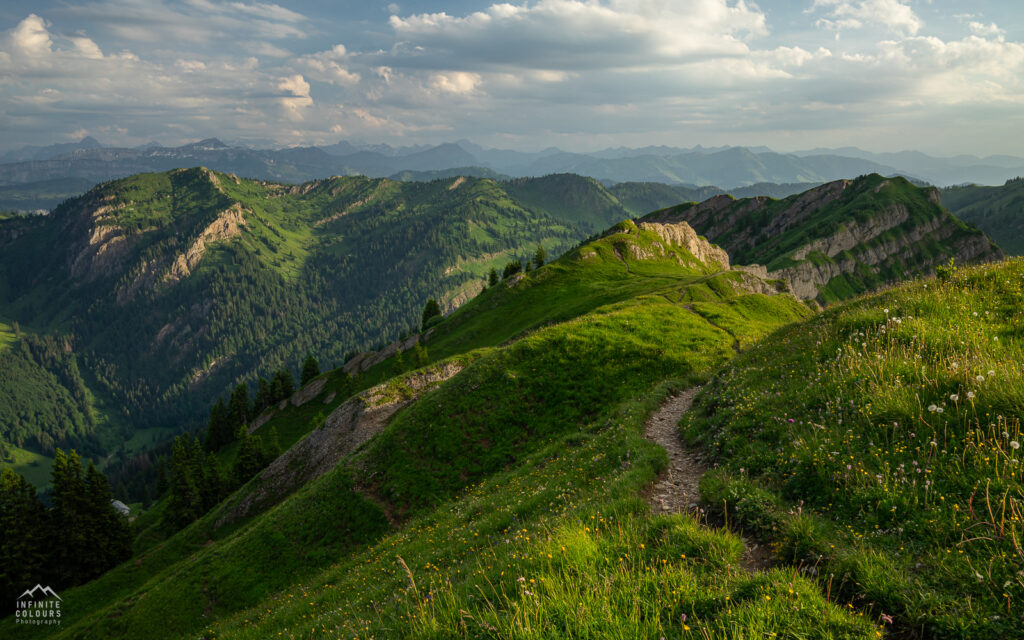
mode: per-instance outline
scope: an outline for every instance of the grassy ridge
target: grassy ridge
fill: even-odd
[[[678,603],[661,615],[654,601],[597,590],[588,596],[591,607],[606,607],[609,613],[599,630],[622,638],[641,616],[645,627],[679,637],[681,613],[701,618],[686,625],[725,630],[753,616],[761,628],[784,628],[782,601],[770,606],[772,594],[800,598],[805,618],[796,624],[842,631],[841,637],[862,637],[871,626],[826,602],[808,582],[786,571],[750,577],[736,566],[738,539],[725,531],[705,531],[684,517],[652,521],[636,493],[664,463],[664,453],[641,438],[639,425],[657,397],[643,402],[632,400],[668,377],[688,385],[731,357],[737,337],[752,341],[782,323],[806,317],[808,310],[790,297],[735,296],[723,284],[715,314],[715,289],[702,285],[700,313],[684,285],[700,272],[692,264],[666,260],[657,269],[675,268],[677,278],[628,276],[645,282],[649,294],[599,307],[579,319],[548,326],[504,347],[484,349],[476,362],[399,414],[350,472],[343,464],[256,519],[215,531],[213,513],[97,582],[63,593],[69,615],[58,637],[192,636],[213,618],[226,618],[206,636],[308,635],[314,628],[392,636],[399,626],[411,636],[430,636],[435,625],[461,635],[475,635],[453,620],[461,609],[490,626],[510,624],[536,607],[519,576],[578,593],[577,571],[600,567],[593,580],[644,581],[649,592],[678,594]],[[351,545],[380,536],[380,507],[350,490],[365,487],[397,512],[414,516],[409,525],[377,539],[372,548],[351,554]],[[592,624],[581,618],[559,620],[534,617],[521,636],[543,637]],[[568,551],[578,546],[579,566],[549,564],[556,556],[549,535]],[[596,265],[605,254],[610,264],[623,263],[613,252],[598,247],[576,259]],[[627,231],[596,243],[611,248],[646,239]],[[358,537],[319,539],[355,518]],[[506,290],[547,286],[541,269]],[[420,586],[413,594],[395,555],[400,555]],[[561,608],[565,595],[552,590],[546,607]],[[481,295],[466,308],[489,309],[492,301]],[[533,310],[542,317],[548,306],[538,301]]]
[[[716,451],[724,470],[705,477],[701,492],[710,504],[727,504],[730,517],[773,539],[786,559],[815,568],[831,588],[877,614],[889,614],[902,629],[929,637],[1019,637],[1024,587],[1022,576],[1024,521],[1020,416],[1024,413],[1021,321],[1024,262],[1018,260],[999,265],[955,271],[947,280],[914,283],[838,308],[775,336],[772,341],[742,356],[707,387],[683,428],[687,437]]]

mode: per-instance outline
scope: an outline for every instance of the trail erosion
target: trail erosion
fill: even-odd
[[[678,424],[683,415],[689,411],[700,387],[693,387],[669,398],[647,419],[644,434],[647,439],[663,447],[668,454],[669,462],[667,469],[656,480],[648,499],[654,512],[659,514],[690,513],[705,514],[700,504],[699,481],[708,468],[697,453],[684,447],[679,437]],[[743,536],[744,553],[739,565],[749,571],[763,569],[771,563],[771,555],[767,547],[756,540]]]

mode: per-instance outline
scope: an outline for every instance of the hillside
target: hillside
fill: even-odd
[[[699,203],[684,204],[647,215],[642,220],[672,222],[686,220],[700,233],[724,247],[737,262],[764,264],[772,278],[788,278],[799,297],[830,302],[916,276],[934,273],[935,268],[953,259],[962,264],[998,260],[1004,253],[982,232],[965,224],[941,207],[937,189],[917,187],[901,177],[888,179],[875,174],[837,181],[779,200],[763,197],[736,200],[723,195]]]
[[[8,218],[0,221],[0,317],[19,324],[24,335],[61,344],[61,358],[23,357],[24,347],[15,344],[0,353],[0,373],[31,369],[37,378],[56,382],[18,387],[18,401],[4,406],[21,417],[0,421],[0,439],[46,454],[56,444],[75,446],[92,455],[105,455],[143,429],[181,430],[204,420],[212,400],[239,382],[297,363],[312,352],[325,364],[341,364],[347,354],[412,330],[427,297],[436,297],[448,310],[479,291],[489,270],[531,255],[540,243],[554,256],[623,216],[617,211],[583,221],[554,195],[545,201],[546,209],[523,205],[495,181],[463,177],[425,183],[405,183],[380,179],[336,178],[295,185],[248,180],[199,168],[136,176],[100,185],[84,196],[67,202],[48,216]]]
[[[63,593],[65,617],[57,637],[179,637],[199,634],[220,637],[306,636],[315,629],[349,637],[446,634],[476,635],[479,630],[506,637],[523,625],[541,635],[584,629],[604,637],[646,629],[678,636],[680,614],[703,602],[692,628],[726,629],[754,614],[759,627],[829,629],[866,638],[872,626],[819,595],[813,583],[786,569],[751,573],[739,565],[744,544],[734,533],[700,526],[686,514],[652,518],[639,492],[666,462],[662,453],[639,434],[645,415],[665,394],[693,383],[780,324],[806,317],[809,311],[790,296],[747,293],[750,288],[774,289],[743,272],[725,270],[723,255],[681,226],[640,228],[628,223],[546,267],[491,288],[437,327],[438,335],[426,343],[431,351],[461,351],[455,359],[434,356],[426,369],[398,376],[310,423],[312,446],[298,442],[279,461],[198,522],[97,581]],[[346,444],[352,416],[397,402],[402,407],[374,426],[362,448]],[[759,599],[794,588],[806,603],[800,616],[782,623],[783,601],[764,608]],[[562,303],[582,310],[565,321],[551,320],[547,300],[562,290]],[[568,599],[608,615],[564,618],[559,612]],[[514,308],[522,319],[512,341],[493,328]],[[608,591],[592,587],[607,579],[645,587]],[[592,294],[617,283],[619,301],[597,300]],[[435,380],[417,392],[417,375]]]
[[[59,638],[300,637],[638,637],[1011,638],[1020,623],[1007,613],[1023,595],[1017,545],[1024,496],[1019,475],[1020,341],[1022,262],[940,272],[941,279],[912,283],[814,315],[777,284],[729,267],[729,257],[682,224],[624,222],[541,269],[512,277],[480,294],[434,328],[426,343],[430,361],[414,371],[393,356],[357,373],[354,397],[340,398],[338,372],[327,373],[260,421],[255,433],[282,432],[288,452],[208,514],[167,540],[142,543],[136,558],[91,583],[65,592]],[[710,380],[681,424],[700,481],[701,511],[664,514],[650,485],[659,476],[658,491],[681,491],[679,478],[665,482],[666,454],[643,436],[648,415],[683,390]]]
[[[964,221],[976,226],[991,236],[1004,250],[1013,255],[1024,255],[1024,178],[1008,180],[1002,187],[990,187],[971,185],[947,188],[940,191],[943,205]]]
[[[1024,593],[1024,553],[1020,545],[1024,506],[1020,448],[1024,402],[1021,366],[1024,262],[1018,259],[1001,264],[942,272],[939,278],[911,283],[831,309],[807,322],[784,329],[722,370],[700,395],[681,429],[690,443],[710,450],[721,467],[703,478],[700,493],[709,504],[725,504],[731,517],[750,531],[775,542],[786,562],[802,566],[836,597],[871,613],[889,615],[903,638],[1020,638],[1024,629],[1020,606]]]

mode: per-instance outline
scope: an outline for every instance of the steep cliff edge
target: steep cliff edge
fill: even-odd
[[[834,301],[918,275],[933,274],[936,267],[953,259],[959,263],[991,262],[1003,258],[1005,254],[984,233],[960,221],[941,206],[936,189],[917,187],[900,177],[887,179],[873,173],[853,180],[839,180],[781,200],[760,197],[736,200],[728,196],[717,196],[698,204],[690,203],[655,212],[643,218],[641,224],[686,221],[713,242],[723,247],[736,262],[765,264],[769,278],[789,280],[796,296],[825,302]]]

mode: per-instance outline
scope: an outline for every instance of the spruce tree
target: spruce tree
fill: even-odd
[[[321,374],[320,371],[317,359],[311,354],[307,356],[302,369],[300,380],[300,387],[304,386]]]
[[[498,284],[499,280],[499,276],[497,270],[493,268],[489,271],[487,282],[489,287],[492,287]]]
[[[254,415],[257,415],[274,403],[274,401],[270,383],[267,379],[260,377],[257,382],[257,392],[254,405]]]
[[[425,304],[422,315],[421,330],[425,331],[428,327],[428,321],[435,317],[438,317],[442,315],[441,309],[438,303],[435,299],[431,298]]]
[[[167,511],[167,517],[170,523],[177,528],[181,528],[198,518],[202,513],[202,500],[198,485],[201,478],[197,462],[192,455],[193,449],[188,435],[176,437],[172,446],[170,481],[170,498]]]
[[[271,383],[273,402],[278,402],[286,399],[290,397],[294,390],[294,381],[291,373],[288,368],[284,367],[276,372]]]
[[[547,255],[542,245],[538,245],[536,253],[534,254],[533,261],[535,268],[539,268],[543,266],[546,262]]]
[[[228,407],[224,402],[223,398],[219,398],[217,402],[211,409],[207,429],[206,439],[205,441],[207,450],[216,451],[232,441],[234,428],[232,422],[231,413]]]
[[[229,401],[228,409],[230,420],[231,433],[233,433],[235,428],[248,422],[250,415],[250,410],[248,388],[246,382],[242,382],[236,386],[231,395]]]
[[[51,550],[47,540],[53,533],[49,525],[49,516],[36,494],[35,488],[21,475],[6,467],[0,470],[0,534],[0,615],[12,613],[15,601],[26,585],[51,582],[52,565],[47,560]]]

